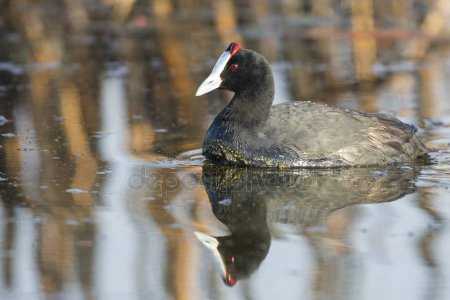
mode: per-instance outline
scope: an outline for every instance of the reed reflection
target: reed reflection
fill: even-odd
[[[203,171],[203,180],[214,214],[230,231],[230,235],[216,237],[200,232],[196,233],[197,238],[211,251],[225,283],[232,286],[239,280],[247,278],[256,271],[269,252],[271,241],[271,224],[276,223],[293,224],[310,239],[313,235],[308,230],[333,221],[333,212],[352,205],[393,201],[415,191],[414,180],[419,171],[411,168],[391,168],[384,170],[370,168],[335,170],[304,170],[275,172],[269,170],[204,166]],[[324,234],[340,243],[342,237],[333,236],[333,231],[339,226],[335,226]],[[321,278],[326,269],[321,268],[319,263],[317,279]],[[322,237],[320,244],[328,242]]]
[[[183,152],[200,148],[203,135],[211,120],[227,99],[227,95],[216,94],[200,99],[193,97],[195,87],[204,78],[219,51],[232,40],[261,52],[280,68],[288,99],[320,101],[372,111],[392,111],[422,124],[443,122],[449,116],[448,76],[448,20],[450,1],[443,0],[417,5],[408,0],[394,1],[226,1],[157,0],[147,1],[63,1],[4,1],[0,16],[0,115],[10,121],[0,124],[0,298],[110,298],[118,290],[124,298],[186,299],[217,298],[226,293],[214,279],[193,232],[201,232],[200,237],[218,243],[218,263],[221,274],[229,284],[257,275],[281,235],[278,224],[291,224],[307,241],[317,265],[310,289],[322,292],[346,285],[330,274],[350,274],[358,278],[359,271],[333,261],[353,251],[345,239],[353,236],[352,226],[361,216],[354,204],[390,201],[413,191],[417,171],[405,169],[320,171],[273,173],[265,171],[205,168],[203,176],[209,200],[201,184],[173,186],[174,179],[197,177],[201,172],[198,167],[178,168],[176,159],[164,168],[164,163]],[[448,229],[430,227],[422,233],[420,243],[403,246],[421,258],[432,270],[430,278],[439,289],[436,279],[446,271]],[[443,211],[438,209],[439,199],[449,197],[434,186],[419,191],[419,203],[410,205],[438,224],[449,218]],[[162,168],[151,168],[152,178],[141,177],[144,187],[130,186],[130,176],[137,163],[160,163]],[[449,134],[445,127],[425,128],[426,138],[440,149],[448,149]],[[448,160],[446,165],[430,166],[428,182],[448,187]],[[221,221],[232,234],[214,236],[213,226],[219,227]],[[247,287],[244,294],[249,298],[265,287],[262,283],[253,292]],[[156,177],[157,184],[145,184]],[[296,248],[293,242],[283,250]],[[443,244],[438,254],[434,246]],[[412,268],[421,269],[417,262]]]

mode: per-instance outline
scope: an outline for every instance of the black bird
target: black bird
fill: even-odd
[[[426,159],[428,151],[416,135],[416,128],[388,115],[365,113],[309,102],[300,102],[272,105],[274,94],[274,82],[270,65],[262,55],[254,51],[242,48],[236,43],[231,43],[216,63],[211,73],[197,90],[196,97],[218,88],[233,91],[234,96],[228,105],[218,114],[209,128],[204,140],[203,153],[207,159],[214,163],[279,168],[313,168],[355,166],[379,166],[405,162],[414,162],[420,159]]]

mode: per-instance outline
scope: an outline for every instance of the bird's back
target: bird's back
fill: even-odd
[[[415,127],[404,123],[393,117],[381,114],[368,114],[310,102],[296,102],[272,106],[270,114],[263,131],[264,138],[272,141],[276,144],[288,147],[297,153],[302,160],[301,165],[306,161],[327,161],[326,165],[331,164],[344,165],[376,165],[407,161],[412,161],[426,153],[426,149],[415,135]]]

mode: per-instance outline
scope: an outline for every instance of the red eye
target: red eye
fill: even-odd
[[[230,71],[233,72],[234,72],[238,70],[239,66],[238,64],[231,64],[229,68]]]

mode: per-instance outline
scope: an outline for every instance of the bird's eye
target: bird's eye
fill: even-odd
[[[238,64],[231,64],[229,68],[230,71],[233,72],[234,72],[238,70],[239,66]]]

